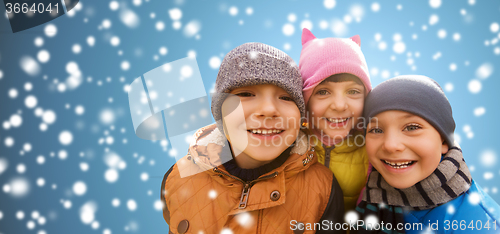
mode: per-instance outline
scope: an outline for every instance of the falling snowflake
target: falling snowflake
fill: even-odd
[[[477,205],[481,202],[482,198],[480,194],[476,192],[471,192],[473,193],[470,193],[468,198],[468,202],[473,205]]]
[[[283,24],[282,31],[285,36],[290,36],[294,34],[295,30],[294,26],[293,25],[293,24],[288,23],[284,25]]]
[[[127,201],[127,208],[131,211],[135,211],[137,208],[137,202],[136,204],[135,200],[131,199]]]
[[[359,218],[358,214],[354,211],[349,211],[345,214],[344,219],[347,223],[348,223],[352,224],[357,222],[359,219]]]
[[[379,3],[377,2],[375,2],[371,4],[371,9],[373,12],[377,12],[380,11],[381,7]]]
[[[494,166],[496,164],[497,158],[496,154],[494,151],[490,150],[486,150],[482,152],[480,156],[480,160],[483,165],[483,166],[488,167]]]
[[[81,196],[85,194],[87,190],[87,185],[82,181],[78,181],[73,184],[73,193],[78,196]]]
[[[336,5],[336,0],[324,0],[323,4],[326,9],[333,9]]]
[[[49,37],[54,37],[57,33],[57,27],[53,24],[49,24],[45,26],[44,31],[46,36]]]

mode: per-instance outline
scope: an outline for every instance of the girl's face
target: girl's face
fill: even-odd
[[[380,113],[373,118],[369,119],[366,136],[366,149],[370,162],[391,186],[400,189],[408,188],[431,175],[437,167],[441,159],[441,155],[447,153],[449,147],[443,141],[439,133],[434,127],[421,117],[402,111],[391,110]]]
[[[257,85],[238,88],[230,92],[232,94],[224,102],[222,106],[222,111],[225,135],[231,144],[236,161],[239,167],[244,168],[255,168],[270,162],[276,158],[292,144],[296,140],[300,126],[300,112],[297,106],[289,94],[285,90],[274,85],[267,84],[265,85]]]
[[[322,135],[327,135],[332,139],[336,141],[342,140],[349,134],[350,130],[356,127],[362,114],[364,104],[365,92],[364,86],[354,81],[353,80],[338,82],[323,82],[316,86],[309,100],[307,108],[309,116],[310,127],[320,131]],[[339,74],[335,76],[340,78],[347,77],[358,78],[350,74]]]

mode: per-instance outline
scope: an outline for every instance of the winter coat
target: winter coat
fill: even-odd
[[[419,225],[425,228],[430,225],[431,231],[427,233],[500,233],[500,206],[473,181],[468,191],[456,198],[442,205],[431,209],[415,211],[409,211],[405,212],[405,226],[411,227],[411,230],[406,230],[406,233],[422,233],[422,229]]]
[[[318,138],[313,137],[316,151],[318,158],[318,162],[329,167],[337,179],[343,192],[344,196],[345,212],[355,209],[358,198],[366,183],[368,168],[369,164],[364,142],[364,138],[361,132],[355,132],[357,133],[344,139],[344,141],[336,145],[328,147],[328,146],[323,147],[323,145]]]
[[[191,146],[188,154],[177,162],[165,175],[162,185],[162,193],[161,197],[164,202],[163,216],[168,224],[171,233],[219,233],[226,229],[230,230],[234,233],[300,233],[291,230],[305,228],[305,233],[315,233],[308,230],[321,220],[332,220],[336,222],[342,222],[344,209],[341,190],[333,174],[327,168],[317,163],[317,158],[304,133],[300,132],[299,137],[288,158],[281,166],[251,182],[245,181],[229,174],[221,164],[220,159],[222,147],[216,144],[205,145],[200,142],[208,143],[222,142],[222,139],[209,139],[216,130],[222,136],[215,125],[210,125],[197,131],[194,137],[196,143]]]

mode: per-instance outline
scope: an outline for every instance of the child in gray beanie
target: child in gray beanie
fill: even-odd
[[[496,233],[500,230],[500,206],[474,182],[460,150],[453,137],[455,126],[451,107],[443,91],[437,82],[425,76],[408,75],[393,78],[379,84],[367,97],[365,102],[364,115],[366,123],[366,147],[369,160],[373,167],[360,202],[356,209],[359,215],[359,226],[355,233],[421,233],[427,230],[437,233],[471,232]]]
[[[302,79],[297,66],[287,54],[271,46],[260,43],[247,43],[237,47],[228,53],[221,64],[215,86],[216,93],[212,98],[212,114],[217,123],[204,127],[196,132],[188,154],[177,162],[166,174],[162,184],[163,215],[172,233],[197,233],[201,231],[208,233],[219,233],[227,229],[234,233],[286,233],[309,230],[319,232],[334,230],[335,223],[342,222],[344,209],[341,189],[334,175],[325,167],[317,162],[313,147],[309,143],[308,138],[300,129],[305,107],[302,92]]]

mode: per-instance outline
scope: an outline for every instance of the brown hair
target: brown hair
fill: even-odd
[[[356,76],[348,73],[338,73],[340,74],[335,74],[330,76],[322,81],[320,84],[322,84],[328,82],[338,82],[353,81],[358,84],[363,86],[364,88],[364,85],[360,79]],[[350,76],[338,76],[342,74],[347,74]]]

